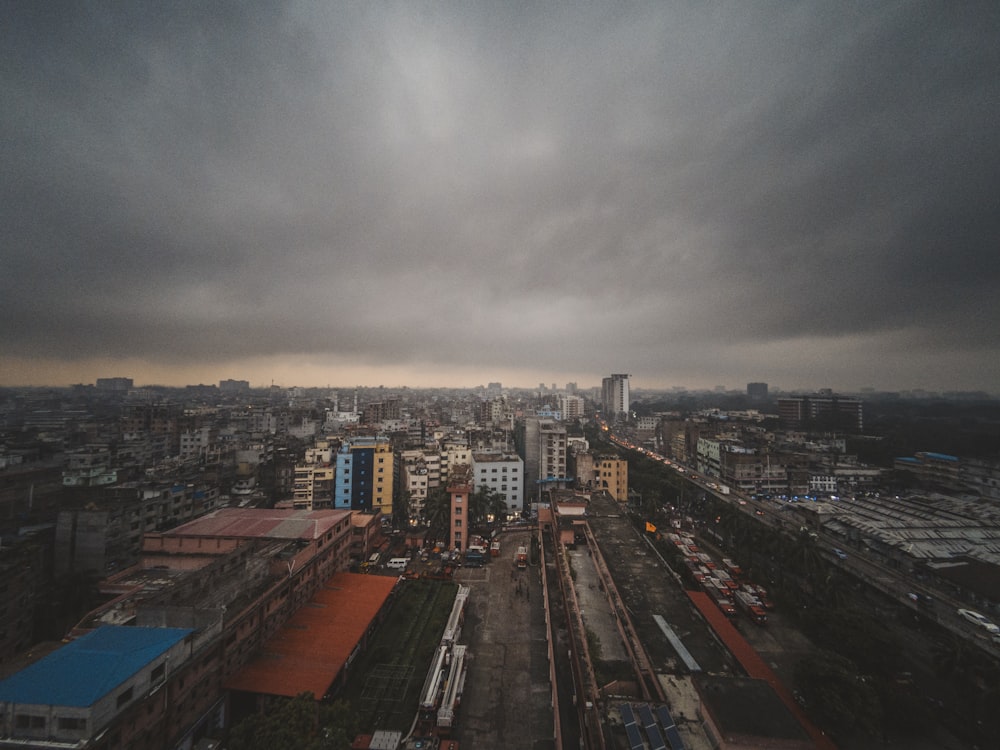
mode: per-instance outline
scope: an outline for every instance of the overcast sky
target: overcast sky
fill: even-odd
[[[114,376],[174,385],[237,378],[259,385],[477,385],[596,384],[610,372],[631,372],[633,387],[708,386],[764,380],[779,388],[1000,389],[1000,3],[992,2],[741,2],[144,3],[16,3],[7,7],[0,33],[0,384],[70,384]]]

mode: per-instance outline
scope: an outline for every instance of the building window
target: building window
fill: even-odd
[[[58,728],[61,730],[86,730],[86,719],[74,717],[60,717],[58,720]]]
[[[165,677],[165,663],[163,663],[154,668],[151,673],[151,684],[156,685],[163,681]]]
[[[134,688],[130,687],[121,693],[120,693],[117,699],[117,707],[120,709],[131,701],[133,696],[133,689]]]
[[[454,528],[461,528],[462,526],[462,520],[457,518],[454,522]]]
[[[31,725],[31,719],[34,717],[24,714],[17,714],[15,718],[15,727],[18,729],[28,729]]]

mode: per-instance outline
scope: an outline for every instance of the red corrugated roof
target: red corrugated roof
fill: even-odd
[[[331,578],[309,603],[300,608],[279,632],[264,645],[258,655],[225,685],[226,689],[249,692],[293,697],[307,691],[313,693],[317,700],[323,697],[398,582],[399,578],[346,573],[338,573]]]
[[[207,514],[164,533],[164,536],[178,536],[282,539],[316,539],[344,520],[352,512],[347,510],[332,510],[314,511],[289,509],[225,508]]]
[[[766,681],[805,729],[818,748],[826,750],[836,750],[836,745],[805,716],[791,692],[744,638],[707,594],[697,591],[687,591],[688,596],[706,619],[726,646],[733,654],[747,672],[748,676]]]

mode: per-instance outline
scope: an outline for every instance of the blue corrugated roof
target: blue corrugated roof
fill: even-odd
[[[193,631],[189,629],[169,628],[147,628],[106,625],[69,643],[42,659],[0,682],[0,701],[58,706],[87,707],[114,690]]]
[[[941,453],[931,452],[925,452],[923,455],[935,460],[951,462],[957,462],[960,460],[956,457],[951,455]]]

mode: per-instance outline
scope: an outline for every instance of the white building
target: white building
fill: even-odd
[[[627,416],[630,408],[630,393],[629,382],[630,374],[613,374],[602,380],[602,403],[605,419],[613,420]]]
[[[485,488],[504,496],[509,514],[521,513],[524,506],[524,463],[520,457],[513,454],[477,452],[472,454],[472,473],[474,490]]]

